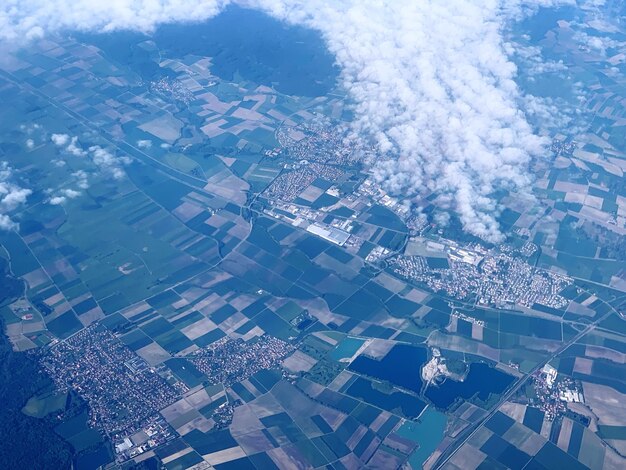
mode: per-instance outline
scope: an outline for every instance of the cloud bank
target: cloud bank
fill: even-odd
[[[528,164],[531,158],[542,153],[545,142],[533,132],[522,109],[523,97],[515,82],[516,68],[507,55],[502,33],[508,21],[523,16],[525,9],[553,4],[552,0],[275,0],[117,0],[107,2],[89,0],[7,0],[0,10],[0,38],[7,40],[38,37],[49,31],[70,30],[112,31],[118,29],[150,30],[160,23],[203,20],[216,14],[230,2],[261,10],[279,19],[319,30],[342,70],[341,80],[354,107],[353,133],[359,138],[368,139],[378,148],[379,157],[372,164],[375,176],[391,192],[408,197],[433,192],[439,193],[438,203],[458,213],[466,230],[489,241],[500,241],[502,237],[496,220],[497,202],[492,196],[495,190],[502,187],[523,193],[530,191]]]

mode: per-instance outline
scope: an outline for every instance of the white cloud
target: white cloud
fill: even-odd
[[[83,170],[79,170],[71,174],[76,178],[77,186],[81,189],[88,189],[89,187],[88,174]]]
[[[521,18],[528,9],[573,1],[543,0],[258,0],[233,0],[233,2],[260,9],[280,19],[320,30],[342,71],[341,82],[354,106],[353,134],[361,139],[369,139],[377,146],[380,156],[372,164],[375,175],[388,190],[408,197],[431,192],[439,193],[450,209],[458,212],[467,231],[492,241],[502,239],[496,219],[497,204],[490,195],[501,186],[527,194],[530,187],[528,164],[531,158],[543,153],[544,139],[535,135],[523,111],[524,97],[515,83],[516,68],[508,56],[503,34],[507,22]],[[160,23],[182,21],[200,21],[218,13],[230,0],[117,0],[110,2],[91,0],[6,0],[0,11],[0,36],[9,39],[36,37],[48,31],[71,30],[108,31],[127,28],[148,31]],[[120,177],[122,167],[111,165],[108,151],[93,147],[89,149],[93,159]]]
[[[76,136],[72,137],[69,143],[66,148],[66,152],[67,151],[71,154],[78,157],[82,157],[86,155],[86,152],[82,149],[78,143],[78,139]]]
[[[517,42],[515,43],[506,43],[504,46],[507,55],[516,57],[523,67],[524,74],[530,77],[546,73],[560,72],[564,72],[568,70],[567,66],[560,59],[559,61],[547,60],[542,56],[540,47],[536,46],[528,45]]]
[[[49,199],[49,203],[52,205],[61,205],[65,203],[66,202],[66,198],[62,196],[54,196]]]
[[[609,37],[595,36],[590,35],[583,31],[578,31],[574,34],[573,39],[586,49],[597,53],[604,58],[607,54],[607,49],[614,49],[622,52],[626,46],[626,42],[618,41]]]
[[[32,192],[31,190],[23,188],[13,182],[13,169],[9,166],[7,162],[0,162],[0,210],[4,212],[13,210],[25,202],[27,198]]]
[[[65,203],[69,199],[74,199],[80,196],[81,192],[71,189],[63,189],[59,191],[58,190],[57,194],[51,197],[48,202],[52,205],[60,205]]]
[[[66,134],[51,134],[51,140],[55,145],[64,149],[64,150],[72,155],[79,157],[82,157],[86,155],[86,153],[79,144],[77,135],[72,137]]]
[[[80,196],[81,193],[78,191],[71,189],[66,189],[62,191],[62,192],[64,196],[70,199],[73,199],[79,196]]]
[[[18,224],[13,221],[10,217],[5,214],[0,214],[0,230],[11,230],[16,229],[18,228]]]
[[[534,133],[520,107],[522,95],[515,82],[516,68],[505,52],[502,30],[511,15],[521,15],[520,2],[502,3],[496,0],[415,1],[383,2],[372,0],[333,2],[309,0],[305,3],[275,1],[271,13],[291,21],[307,24],[321,31],[342,70],[342,82],[355,104],[354,131],[360,136],[370,136],[383,156],[373,163],[376,177],[392,192],[408,196],[431,192],[447,195],[449,208],[459,213],[467,231],[492,241],[500,240],[501,236],[495,216],[497,205],[491,194],[500,187],[528,193],[530,185],[528,166],[531,157],[542,154],[545,142]],[[262,6],[269,2],[257,1]]]
[[[14,181],[13,170],[6,162],[0,162],[0,229],[5,230],[9,230],[17,228],[18,224],[12,220],[8,213],[16,209],[25,203],[27,199],[33,192],[29,189],[23,188]]]
[[[1,196],[0,205],[6,210],[13,210],[26,202],[28,196],[32,194],[32,190],[19,187],[17,185],[8,183],[0,183],[0,198]]]
[[[152,141],[150,140],[138,140],[137,143],[137,147],[143,149],[148,149],[152,147]]]
[[[92,160],[99,168],[110,173],[115,179],[119,179],[123,178],[124,174],[123,166],[131,163],[132,160],[128,157],[123,156],[119,157],[113,155],[110,151],[99,146],[92,146],[87,150],[89,150]]]
[[[52,134],[51,137],[51,141],[57,146],[62,147],[66,145],[67,145],[70,140],[70,136],[66,134]]]
[[[0,8],[0,39],[12,41],[30,40],[42,37],[49,30],[87,30],[110,31],[120,29],[136,29],[147,31],[151,29],[157,24],[168,22],[198,20],[215,15],[229,1],[213,0],[114,0],[110,1],[92,0],[2,0]]]

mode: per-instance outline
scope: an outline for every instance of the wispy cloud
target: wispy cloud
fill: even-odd
[[[51,134],[51,141],[64,152],[66,152],[76,157],[83,157],[88,156],[96,167],[103,171],[108,173],[116,179],[120,179],[125,175],[123,167],[131,163],[131,158],[126,156],[117,156],[109,150],[97,145],[91,146],[85,149],[80,144],[77,136],[70,136],[66,134]],[[79,185],[89,186],[86,177],[80,177]]]
[[[544,140],[533,132],[524,111],[525,98],[515,82],[517,70],[507,53],[503,32],[508,22],[522,17],[529,8],[571,2],[552,0],[394,0],[170,0],[117,0],[109,3],[92,0],[8,0],[0,10],[0,36],[9,39],[39,37],[48,31],[71,30],[111,31],[117,29],[134,29],[149,31],[160,23],[203,20],[217,14],[226,4],[235,3],[262,10],[279,19],[317,29],[321,32],[342,70],[341,83],[348,93],[354,112],[353,133],[361,139],[368,139],[377,147],[379,156],[372,164],[374,173],[389,191],[409,197],[432,192],[439,193],[439,204],[459,214],[466,230],[491,241],[502,239],[496,219],[497,202],[491,195],[500,187],[528,194],[531,181],[528,170],[529,160],[544,151]],[[103,149],[89,148],[94,161],[108,161]]]

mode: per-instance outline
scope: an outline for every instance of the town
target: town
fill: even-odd
[[[228,387],[233,384],[245,380],[260,370],[273,368],[279,364],[281,360],[294,351],[294,347],[288,343],[268,335],[264,335],[255,340],[247,343],[240,339],[233,340],[225,338],[217,341],[209,346],[194,352],[190,359],[199,370],[207,375],[209,383],[215,384],[221,383]]]
[[[425,285],[435,292],[441,291],[454,298],[461,300],[474,300],[478,305],[495,306],[505,308],[517,305],[531,308],[535,303],[556,309],[566,307],[569,301],[559,294],[573,282],[568,276],[535,268],[529,264],[523,256],[510,251],[504,252],[496,248],[487,251],[483,249],[479,250],[449,248],[446,252],[447,256],[442,263],[448,267],[431,267],[427,258],[422,256],[397,255],[391,262],[393,271],[403,277]]]
[[[115,434],[137,424],[175,401],[177,396],[176,391],[144,361],[128,348],[107,329],[99,325],[94,325],[82,330],[70,338],[55,343],[41,359],[41,363],[60,390],[72,389],[88,402],[90,410],[90,424],[109,434]]]

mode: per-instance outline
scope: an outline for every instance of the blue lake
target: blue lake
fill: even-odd
[[[467,376],[463,382],[458,382],[447,378],[442,384],[429,386],[425,393],[425,397],[429,399],[434,405],[441,409],[446,409],[458,399],[462,399],[466,400],[476,395],[480,400],[484,401],[488,399],[490,394],[500,394],[514,381],[513,377],[490,366],[484,363],[472,363]]]
[[[350,370],[383,380],[388,381],[395,385],[412,391],[419,394],[422,387],[421,372],[421,368],[427,358],[427,353],[426,348],[400,344],[393,347],[383,359],[377,360],[361,355],[354,360],[349,367]]]
[[[424,402],[415,396],[399,391],[394,391],[390,393],[386,393],[374,388],[372,382],[359,376],[348,388],[347,394],[383,409],[395,413],[399,413],[408,418],[417,418],[426,406]]]

